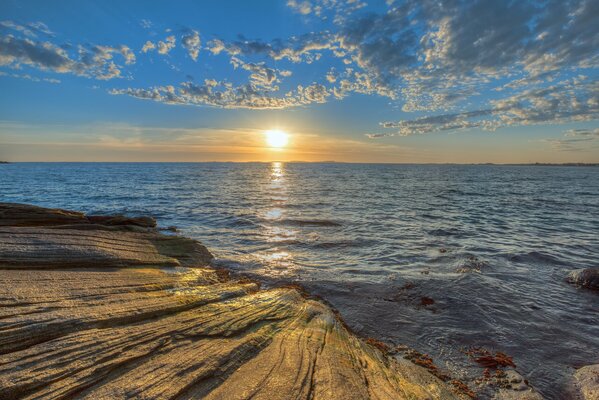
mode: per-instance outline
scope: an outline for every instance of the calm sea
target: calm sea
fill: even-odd
[[[262,278],[269,285],[290,281],[301,283],[336,307],[355,331],[396,344],[404,344],[431,355],[438,366],[467,379],[483,373],[462,351],[473,345],[511,354],[520,372],[548,398],[562,398],[565,383],[576,367],[599,362],[599,294],[573,287],[563,280],[571,269],[599,266],[599,167],[319,164],[285,163],[20,163],[0,165],[0,201],[28,203],[97,213],[152,214],[162,226],[176,225],[182,233],[200,240],[215,253],[219,265]]]

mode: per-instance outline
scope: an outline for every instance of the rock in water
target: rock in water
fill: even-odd
[[[111,224],[109,219],[92,220],[80,213],[4,204],[0,206],[0,276],[0,399],[58,399],[67,398],[112,399],[136,398],[141,399],[461,399],[465,397],[424,369],[405,360],[395,360],[349,332],[333,311],[319,301],[308,299],[294,288],[259,290],[259,285],[251,281],[232,279],[207,266],[213,256],[203,245],[186,238],[162,235],[148,223],[136,224],[119,218],[117,224]]]
[[[599,290],[599,268],[587,268],[585,269],[578,269],[570,272],[568,276],[567,281],[576,285],[590,289]]]

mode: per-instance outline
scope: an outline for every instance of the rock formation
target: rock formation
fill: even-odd
[[[90,217],[80,213],[11,204],[0,204],[0,388],[0,399],[48,399],[71,398],[108,399],[136,398],[141,399],[456,399],[465,397],[422,368],[407,361],[394,359],[349,332],[336,314],[323,303],[308,298],[293,288],[260,290],[257,283],[243,279],[234,279],[208,266],[212,256],[204,246],[190,239],[160,234],[151,219],[129,219],[125,217]]]

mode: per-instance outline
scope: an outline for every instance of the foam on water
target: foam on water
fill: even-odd
[[[590,167],[474,166],[249,163],[149,164],[61,164],[23,163],[0,165],[0,201],[20,202],[99,213],[152,214],[162,226],[176,225],[183,234],[202,240],[218,257],[217,263],[259,277],[268,282],[291,281],[301,283],[339,309],[351,327],[359,333],[414,348],[432,355],[437,364],[462,377],[471,378],[482,372],[460,351],[472,345],[509,353],[527,379],[548,398],[560,398],[574,368],[599,361],[599,294],[569,286],[563,279],[571,269],[599,266],[599,169]],[[434,304],[423,304],[422,298],[434,299]]]

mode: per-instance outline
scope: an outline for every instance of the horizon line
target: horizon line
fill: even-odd
[[[425,162],[421,163],[417,162],[353,162],[328,160],[316,161],[301,161],[297,160],[287,161],[276,160],[268,161],[12,161],[0,160],[0,164],[37,163],[46,163],[50,164],[63,163],[69,163],[73,164],[78,163],[95,164],[99,163],[110,164],[188,164],[219,163],[228,164],[232,163],[239,164],[250,164],[255,163],[268,164],[275,163],[298,164],[360,164],[383,165],[480,165],[511,166],[599,166],[599,162],[569,162],[557,163],[539,162],[517,163],[500,163],[486,162],[470,163],[448,162]]]

